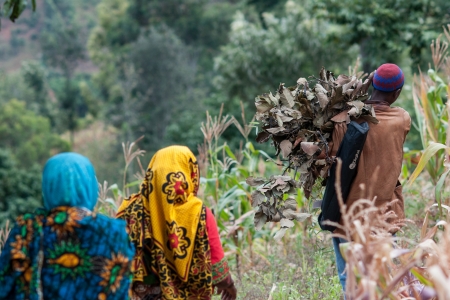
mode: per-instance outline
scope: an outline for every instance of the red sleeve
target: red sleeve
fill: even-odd
[[[210,245],[211,253],[211,260],[212,264],[216,264],[224,258],[224,252],[222,247],[220,238],[215,218],[210,209],[206,207],[206,223],[209,241]]]
[[[210,209],[206,207],[206,224],[210,246],[211,253],[211,257],[213,281],[213,285],[217,285],[221,283],[228,282],[231,278],[229,272],[229,267],[226,260],[224,256],[224,252],[222,247],[217,225],[215,218]]]

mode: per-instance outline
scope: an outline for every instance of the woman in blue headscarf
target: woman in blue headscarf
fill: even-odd
[[[42,185],[44,209],[40,209],[33,214],[27,214],[18,218],[1,253],[0,260],[0,299],[65,299],[127,299],[130,282],[130,263],[134,255],[134,249],[125,230],[125,221],[113,219],[92,212],[97,201],[98,187],[94,168],[86,157],[73,153],[63,153],[50,158],[44,167]]]

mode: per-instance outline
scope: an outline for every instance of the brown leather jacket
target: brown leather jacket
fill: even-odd
[[[391,208],[400,219],[405,218],[402,191],[402,187],[398,179],[401,171],[403,156],[403,146],[406,136],[410,129],[411,123],[411,119],[408,113],[403,109],[399,107],[390,107],[386,105],[374,105],[376,117],[379,121],[378,125],[369,122],[370,129],[357,168],[357,174],[352,185],[349,195],[346,202],[348,208],[359,199],[372,199],[377,196],[375,204],[379,207],[395,199],[400,199]],[[346,122],[336,123],[332,138],[333,143],[331,153],[334,157],[347,129]],[[363,122],[363,119],[358,119],[357,122]],[[335,233],[342,233],[339,229]]]

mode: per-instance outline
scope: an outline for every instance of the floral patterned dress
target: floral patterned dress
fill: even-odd
[[[65,299],[127,299],[131,280],[130,264],[134,254],[134,247],[130,242],[125,230],[125,222],[94,213],[86,209],[77,207],[57,207],[50,211],[39,210],[34,214],[27,214],[19,218],[11,232],[0,257],[0,299]]]

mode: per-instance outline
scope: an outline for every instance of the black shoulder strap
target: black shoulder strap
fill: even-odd
[[[352,184],[357,172],[357,167],[362,150],[369,130],[369,126],[367,122],[359,124],[355,121],[351,121],[348,126],[347,130],[337,152],[336,157],[340,158],[342,162],[341,177],[340,175],[342,195],[345,202],[347,198]],[[340,209],[335,188],[336,174],[336,162],[331,166],[330,175],[327,180],[326,188],[321,207],[322,211],[318,218],[320,227],[324,230],[328,230],[332,232],[337,228],[334,226],[323,224],[323,221],[328,220],[335,222],[339,222],[341,217]]]

